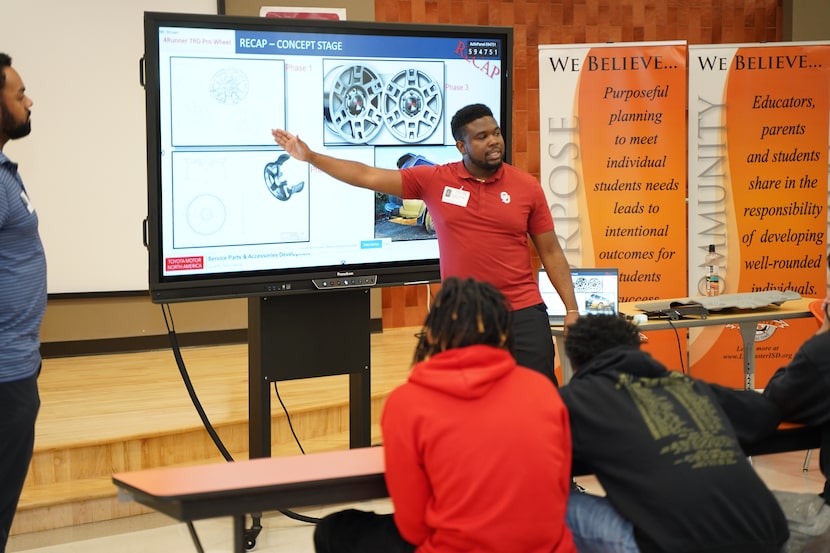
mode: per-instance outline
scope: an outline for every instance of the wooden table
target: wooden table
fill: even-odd
[[[727,310],[709,313],[706,318],[692,317],[674,320],[666,319],[650,319],[638,327],[643,331],[699,327],[734,324],[739,327],[743,343],[745,389],[755,389],[755,334],[758,323],[765,320],[807,318],[813,316],[808,305],[815,300],[811,298],[802,298],[785,302],[779,306],[771,305],[763,308],[747,310]],[[564,348],[564,329],[560,326],[550,327],[559,355],[564,383],[568,382],[572,375],[572,368]],[[627,315],[634,315],[642,312],[632,301],[619,304],[619,311]]]
[[[238,462],[152,469],[114,474],[112,478],[120,493],[137,502],[184,522],[202,519],[230,516],[234,518],[234,552],[241,553],[245,551],[245,514],[308,506],[351,502],[388,497],[384,476],[385,467],[382,447],[368,447],[296,456],[252,459]]]

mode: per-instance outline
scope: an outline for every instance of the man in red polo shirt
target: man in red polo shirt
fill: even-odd
[[[542,188],[534,177],[504,162],[504,138],[491,110],[483,104],[473,104],[460,109],[452,119],[451,130],[462,159],[457,162],[431,166],[420,165],[398,170],[372,167],[355,161],[339,159],[313,151],[298,137],[278,128],[272,131],[275,141],[296,159],[307,162],[333,177],[352,185],[399,197],[424,200],[434,221],[439,247],[442,280],[450,277],[473,278],[491,283],[505,295],[513,310],[515,345],[515,358],[519,364],[543,373],[554,381],[554,352],[546,309],[538,289],[528,247],[529,236],[550,279],[568,309],[565,325],[573,323],[578,315],[568,264],[554,231],[554,226]]]

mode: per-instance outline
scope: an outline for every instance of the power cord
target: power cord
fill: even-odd
[[[178,342],[170,304],[162,304],[162,311],[172,351],[181,376],[190,398],[205,428],[219,451],[227,462],[234,462],[233,458],[222,442],[208,418],[195,391],[185,365]],[[244,536],[246,549],[250,550],[255,547],[256,539],[261,531],[261,513],[251,513],[252,525],[250,529],[246,531]],[[303,522],[315,524],[321,519],[300,514],[289,510],[281,509],[280,513],[289,518]],[[294,431],[289,413],[277,390],[276,381],[274,386],[277,397],[286,415],[292,434],[302,453],[305,454],[299,439]],[[192,521],[188,521],[187,526],[193,540],[198,553],[204,552]]]
[[[287,421],[291,432],[300,450],[304,456],[305,452],[299,439],[294,429],[292,421],[287,409],[280,395],[278,390],[276,380],[274,383],[274,388],[276,396],[286,416]]]
[[[170,310],[169,304],[163,304],[162,309],[169,339],[176,363],[185,386],[191,399],[204,426],[215,444],[226,461],[232,462],[233,458],[227,450],[210,422],[197,396],[191,380],[187,372],[178,342],[171,311]]]
[[[674,324],[671,319],[667,319],[668,323],[674,331],[676,339],[679,357],[680,362],[681,374],[688,375],[685,365],[683,357],[683,353],[682,346],[679,334],[678,329]]]

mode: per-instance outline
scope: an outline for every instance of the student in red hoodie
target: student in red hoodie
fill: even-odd
[[[315,530],[315,548],[318,553],[355,552],[466,552],[577,553],[564,519],[571,485],[571,450],[568,414],[553,383],[541,374],[517,365],[512,355],[511,310],[504,296],[492,285],[471,279],[446,278],[434,301],[419,338],[408,382],[395,389],[386,401],[381,421],[386,461],[386,479],[395,514],[386,515],[354,510],[340,511],[322,519]]]

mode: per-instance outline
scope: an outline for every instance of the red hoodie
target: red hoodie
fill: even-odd
[[[446,351],[414,366],[408,382],[394,390],[387,400],[381,420],[386,460],[386,480],[395,510],[395,522],[404,539],[418,546],[418,553],[474,551],[478,553],[576,553],[565,519],[571,477],[571,446],[568,414],[553,383],[541,374],[518,366],[507,351],[489,346],[477,345]]]

